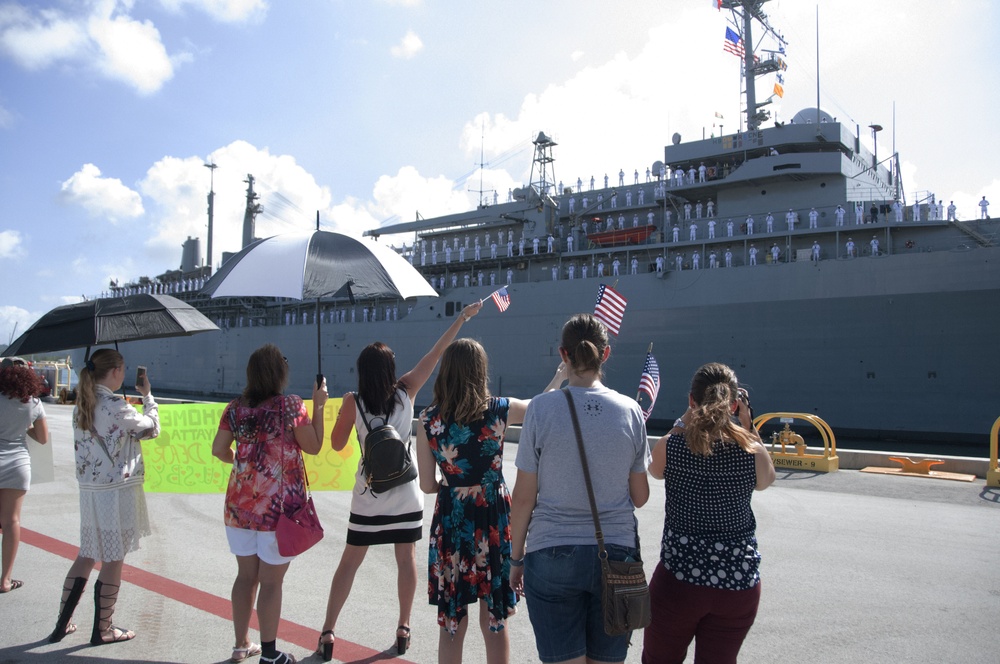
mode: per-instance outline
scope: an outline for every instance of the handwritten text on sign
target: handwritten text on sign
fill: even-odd
[[[159,438],[141,441],[146,470],[144,487],[147,492],[178,493],[225,493],[232,467],[211,456],[211,448],[226,403],[205,404],[168,404],[159,406],[161,432]],[[329,435],[343,399],[329,399],[324,409],[325,437],[322,449],[318,455],[303,454],[312,491],[352,490],[360,456],[359,447],[353,429],[349,442],[340,453],[330,448]],[[311,399],[304,402],[311,416],[313,409]]]

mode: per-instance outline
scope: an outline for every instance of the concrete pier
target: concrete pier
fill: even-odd
[[[982,478],[972,483],[876,475],[844,470],[831,474],[779,471],[776,485],[754,498],[762,557],[763,594],[758,618],[742,649],[741,663],[799,662],[839,664],[846,662],[1000,662],[996,628],[1000,621],[1000,533],[1000,490],[987,488]],[[237,566],[227,547],[222,523],[223,495],[146,494],[154,533],[127,559],[115,622],[138,633],[132,642],[95,647],[88,644],[93,617],[92,580],[73,620],[81,630],[55,645],[46,642],[57,615],[61,585],[79,541],[78,491],[74,473],[70,406],[47,406],[55,480],[34,485],[24,501],[21,543],[13,573],[25,587],[0,596],[0,662],[227,662],[233,645],[229,595]],[[314,493],[327,538],[292,563],[285,581],[279,647],[306,661],[320,661],[312,655],[323,619],[329,585],[343,548],[350,503],[349,492]],[[395,568],[391,546],[371,548],[338,625],[335,662],[370,662],[393,658],[396,615]],[[400,661],[430,663],[437,660],[436,610],[426,603],[426,538],[417,544],[420,578],[412,621],[412,646]],[[649,575],[657,561],[663,514],[663,483],[653,480],[650,503],[638,511],[643,553]],[[526,609],[522,603],[520,613],[509,621],[513,662],[538,662]],[[486,656],[475,620],[466,637],[465,662],[483,662]],[[642,634],[636,634],[626,662],[640,662]],[[506,449],[505,474],[513,483],[515,446]],[[429,525],[434,500],[425,503],[425,528]]]

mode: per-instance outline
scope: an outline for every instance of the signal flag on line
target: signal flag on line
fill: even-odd
[[[617,336],[621,326],[627,301],[624,297],[613,288],[604,284],[600,284],[594,314],[600,320],[606,325],[611,333]]]

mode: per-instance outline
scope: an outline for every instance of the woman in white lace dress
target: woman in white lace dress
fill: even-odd
[[[144,468],[140,440],[154,438],[160,433],[157,405],[150,393],[149,380],[144,378],[135,388],[143,397],[143,414],[139,413],[120,396],[115,395],[125,381],[125,362],[121,354],[111,349],[100,349],[93,354],[80,374],[77,403],[73,416],[77,475],[80,491],[81,538],[80,550],[64,582],[61,607],[56,627],[48,640],[55,642],[77,630],[70,620],[92,570],[98,560],[103,564],[94,588],[95,616],[90,644],[95,645],[131,640],[135,632],[114,626],[111,621],[117,599],[124,557],[127,553],[138,550],[140,539],[150,533],[143,488]]]

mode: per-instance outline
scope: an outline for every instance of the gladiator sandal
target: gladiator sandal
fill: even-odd
[[[106,584],[97,579],[94,589],[95,617],[90,644],[95,645],[128,641],[135,637],[135,632],[114,626],[111,621],[117,600],[120,585]],[[110,639],[105,639],[105,632],[110,632]],[[114,589],[110,592],[105,592],[105,589]]]
[[[67,635],[77,631],[77,626],[69,622],[80,600],[87,581],[87,577],[65,577],[61,600],[60,610],[55,629],[48,638],[49,643],[59,642]],[[70,581],[72,585],[66,587]]]

